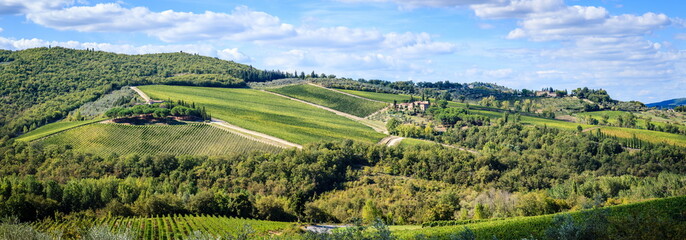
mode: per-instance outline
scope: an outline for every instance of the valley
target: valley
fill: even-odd
[[[129,239],[338,239],[353,235],[353,239],[558,239],[562,229],[576,229],[577,234],[608,239],[653,237],[678,239],[686,228],[686,119],[681,111],[649,108],[641,104],[613,100],[601,90],[579,89],[571,96],[551,97],[491,84],[368,81],[263,71],[235,63],[188,54],[177,53],[157,55],[115,56],[127,64],[134,62],[144,68],[153,67],[143,60],[159,64],[174,74],[141,77],[128,81],[97,78],[110,84],[106,88],[84,79],[73,82],[82,86],[76,90],[50,89],[32,94],[44,100],[37,104],[19,94],[6,95],[23,109],[10,111],[16,118],[3,117],[0,151],[0,215],[10,217],[0,223],[0,232],[21,229],[48,238],[80,239],[91,234],[111,234]],[[107,59],[116,57],[107,53],[48,48],[4,53],[19,59],[29,56],[51,56],[56,53]],[[305,230],[312,224],[346,226],[327,233],[315,233]],[[40,74],[30,76],[55,87],[61,85]],[[0,65],[4,75],[10,75],[14,62]],[[45,62],[34,66],[60,67],[62,63]],[[197,66],[203,72],[180,67]],[[248,77],[252,71],[263,78]],[[59,101],[64,94],[72,100]],[[92,68],[81,73],[94,74]]]

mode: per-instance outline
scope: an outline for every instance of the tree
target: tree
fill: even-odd
[[[392,133],[396,132],[396,128],[400,125],[401,122],[395,118],[391,118],[387,123],[386,126],[387,130],[391,133]]]
[[[373,200],[370,199],[365,202],[365,204],[362,209],[362,213],[361,213],[363,221],[366,223],[372,223],[376,220],[380,218],[382,216],[382,212],[380,211],[376,205]]]

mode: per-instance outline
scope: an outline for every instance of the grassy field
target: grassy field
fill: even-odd
[[[438,143],[430,141],[418,139],[410,138],[406,138],[402,140],[398,146],[405,147],[424,146],[432,146],[438,144]]]
[[[195,103],[205,107],[212,116],[238,126],[270,135],[295,143],[302,144],[325,141],[332,141],[344,139],[350,139],[370,143],[376,143],[385,136],[362,124],[319,108],[253,89],[239,89],[192,87],[152,85],[138,87],[154,99],[165,99],[182,100]]]
[[[406,100],[410,100],[411,97],[408,95],[395,94],[381,93],[371,92],[352,90],[337,89],[337,90],[355,95],[374,100],[381,101],[389,103],[393,103],[395,101],[394,100],[398,102],[402,102]]]
[[[609,124],[616,124],[619,116],[627,114],[627,112],[617,111],[597,111],[593,112],[587,112],[574,114],[578,117],[581,116],[590,116],[599,121],[604,117],[602,116],[607,116]],[[637,117],[648,117],[653,119],[652,124],[663,127],[666,125],[666,119],[663,119],[655,115],[650,112],[642,112],[633,114],[637,116],[636,123],[637,128],[645,129],[647,128],[646,121],[643,119]],[[680,129],[685,130],[686,126],[682,125],[677,125]],[[681,119],[677,119],[677,123],[681,122]]]
[[[302,85],[294,85],[268,90],[288,96],[334,109],[343,112],[351,114],[360,117],[365,117],[385,107],[386,104],[375,102],[354,97],[311,85],[300,84]]]
[[[152,125],[132,126],[128,125],[95,123],[66,131],[50,136],[36,142],[42,145],[56,144],[61,145],[70,145],[77,151],[105,156],[115,153],[119,155],[135,154],[154,154],[163,153],[179,155],[218,155],[234,153],[244,153],[258,150],[272,152],[279,151],[280,148],[248,139],[221,129],[216,128],[206,124],[166,125]]]
[[[32,223],[33,227],[42,232],[53,232],[57,231],[65,233],[65,238],[78,237],[80,229],[88,229],[94,226],[103,226],[113,232],[121,232],[127,230],[134,235],[136,239],[152,240],[157,239],[186,239],[195,235],[196,232],[212,236],[212,239],[226,239],[227,236],[234,236],[243,231],[245,225],[249,225],[254,232],[254,236],[268,236],[270,232],[275,233],[295,226],[291,223],[267,221],[261,220],[243,219],[228,217],[184,215],[166,215],[168,216],[150,217],[108,217],[94,220],[90,219],[63,221],[56,221],[50,219]]]
[[[520,239],[532,237],[540,240],[544,235],[544,231],[550,227],[554,215],[544,215],[540,216],[511,218],[508,219],[453,226],[437,227],[430,227],[414,230],[398,230],[393,233],[401,239],[413,239],[420,234],[430,239],[449,239],[450,235],[458,233],[462,231],[467,227],[475,233],[478,239],[493,239],[494,236],[498,239]],[[627,222],[631,224],[637,224],[650,228],[656,221],[672,221],[672,227],[680,233],[680,236],[672,236],[672,239],[684,239],[682,237],[686,236],[686,221],[681,219],[686,217],[686,196],[682,196],[631,204],[608,207],[602,209],[608,212],[608,218],[611,224],[618,225]],[[588,211],[584,212],[571,212],[570,214],[579,222]],[[658,226],[652,231],[661,231]],[[639,232],[639,234],[651,234],[647,232]],[[636,236],[636,239],[641,239],[641,237]],[[658,235],[652,235],[659,239]]]
[[[32,141],[63,131],[88,124],[89,124],[104,120],[105,119],[93,119],[95,120],[79,121],[75,121],[67,122],[69,121],[57,122],[45,125],[27,133],[20,136],[15,139],[21,141],[25,141],[27,142]]]

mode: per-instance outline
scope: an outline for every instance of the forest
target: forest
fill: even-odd
[[[638,151],[628,149],[612,138],[600,139],[592,133],[580,133],[541,127],[528,127],[512,122],[490,127],[472,127],[465,130],[455,129],[442,137],[446,142],[458,141],[482,153],[477,155],[439,145],[401,148],[392,148],[349,141],[312,144],[301,150],[287,150],[280,153],[260,153],[207,157],[161,155],[134,155],[101,157],[74,152],[67,146],[48,146],[41,148],[4,138],[0,190],[0,215],[14,215],[25,221],[52,216],[57,212],[66,214],[79,212],[95,215],[148,216],[158,214],[213,213],[223,215],[285,221],[326,221],[343,222],[365,216],[365,204],[344,196],[351,185],[369,189],[384,180],[379,174],[417,179],[404,195],[426,194],[427,202],[401,201],[397,205],[376,199],[390,193],[371,196],[375,216],[397,223],[419,223],[430,220],[475,219],[494,217],[527,216],[616,204],[652,198],[683,195],[686,191],[685,149],[669,145],[644,144]],[[348,215],[341,215],[326,206],[333,201],[346,203]],[[431,185],[441,186],[441,192],[428,191]]]

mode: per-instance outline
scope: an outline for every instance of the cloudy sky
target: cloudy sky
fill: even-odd
[[[545,87],[571,89],[584,86],[607,89],[615,99],[650,102],[686,96],[686,5],[677,0],[644,1],[610,0],[336,0],[311,1],[243,0],[238,1],[220,0],[194,1],[190,0],[122,1],[60,0],[0,0],[0,48],[15,50],[49,45],[76,48],[93,48],[106,51],[134,54],[177,51],[192,52],[252,65],[258,68],[325,73],[354,78],[397,80],[471,82],[475,81],[492,82],[514,88],[539,89]]]

